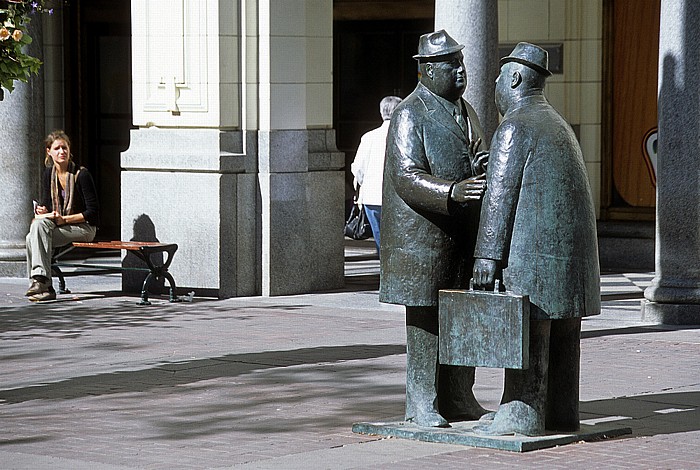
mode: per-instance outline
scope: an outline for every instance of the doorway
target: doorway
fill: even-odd
[[[120,239],[121,226],[120,213],[121,200],[120,187],[120,154],[129,147],[129,132],[132,127],[131,72],[131,0],[92,0],[88,2],[70,2],[65,8],[66,34],[64,38],[65,52],[65,94],[66,130],[71,137],[77,151],[76,158],[80,164],[88,168],[94,177],[100,203],[100,229],[97,236],[101,239]]]
[[[635,0],[608,0],[605,5],[605,42],[607,46],[605,108],[603,115],[607,121],[604,125],[604,187],[602,215],[607,219],[628,220],[653,220],[655,211],[657,99],[660,10],[660,0],[639,1]]]
[[[432,30],[433,18],[427,19],[339,21],[334,22],[334,125],[338,150],[345,152],[346,212],[350,209],[354,192],[352,185],[353,179],[350,169],[362,134],[381,125],[382,119],[379,110],[379,103],[384,96],[393,95],[404,98],[413,91],[418,81],[417,62],[411,57],[416,53],[419,36]]]

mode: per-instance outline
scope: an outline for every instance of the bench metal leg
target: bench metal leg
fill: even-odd
[[[148,293],[150,286],[154,280],[157,280],[163,277],[169,282],[169,302],[180,302],[183,300],[176,296],[176,285],[174,279],[170,273],[166,271],[161,273],[157,268],[156,270],[149,273],[143,283],[139,305],[151,305],[151,303],[148,299]]]
[[[142,284],[141,299],[139,303],[138,301],[138,305],[151,305],[151,303],[148,299],[148,291],[154,277],[153,271],[149,273],[144,281],[143,286]]]
[[[176,287],[174,279],[170,273],[168,272],[164,272],[163,275],[168,281],[169,285],[169,301],[172,302],[181,302],[182,300],[181,298],[177,297],[176,292]]]
[[[59,287],[58,288],[57,293],[62,294],[69,294],[72,292],[66,288],[66,283],[65,278],[60,268],[55,265],[51,266],[52,275],[58,278]]]

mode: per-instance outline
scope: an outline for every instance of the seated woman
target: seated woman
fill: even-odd
[[[48,135],[45,141],[46,154],[45,159],[46,168],[42,176],[41,202],[35,209],[35,217],[32,222],[26,241],[28,274],[32,281],[26,295],[32,301],[41,301],[52,300],[56,298],[51,279],[51,260],[54,247],[59,247],[75,241],[93,241],[99,220],[99,206],[94,182],[88,170],[75,164],[71,159],[70,140],[63,131],[57,130]]]

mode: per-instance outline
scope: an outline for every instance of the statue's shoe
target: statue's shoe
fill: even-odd
[[[545,435],[544,420],[533,408],[518,401],[513,401],[500,406],[492,421],[482,421],[472,429],[474,433],[481,435],[496,436],[517,435],[534,436]]]
[[[421,427],[439,427],[441,428],[450,427],[448,421],[440,414],[431,410],[430,412],[418,413],[415,417],[407,418],[406,421],[414,424]]]

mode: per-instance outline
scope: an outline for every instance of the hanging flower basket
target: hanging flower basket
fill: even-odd
[[[39,59],[25,53],[26,46],[32,43],[32,38],[28,33],[27,26],[37,13],[43,13],[52,14],[54,10],[45,8],[45,0],[0,0],[0,87],[0,101],[3,97],[3,88],[10,92],[14,91],[15,81],[27,82],[31,74],[37,74],[42,63]]]

